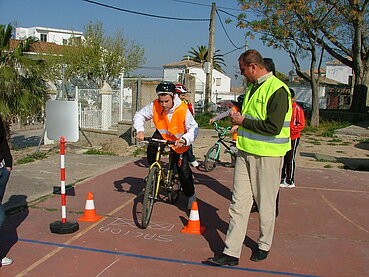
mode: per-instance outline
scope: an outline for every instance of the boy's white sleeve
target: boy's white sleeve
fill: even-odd
[[[146,106],[136,113],[133,119],[133,126],[134,128],[137,132],[144,131],[144,122],[152,119],[153,117],[153,102],[150,103],[150,104]]]
[[[183,138],[186,140],[187,144],[185,145],[189,145],[192,144],[195,140],[199,132],[198,125],[194,118],[189,110],[187,110],[185,123],[186,129],[186,134],[183,135]]]

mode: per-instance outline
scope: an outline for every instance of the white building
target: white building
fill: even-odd
[[[352,68],[351,68],[337,60],[332,60],[334,61],[327,62],[326,65],[326,77],[341,83],[351,85],[352,83],[353,72]]]
[[[185,60],[179,62],[167,64],[163,65],[164,71],[164,80],[175,82],[183,82],[183,75],[187,73],[195,77],[195,91],[196,89],[195,101],[204,100],[205,91],[206,75],[205,71],[200,63],[189,60]],[[220,72],[214,69],[213,68],[212,76],[213,80],[212,83],[212,87],[211,100],[215,103],[222,99],[224,95],[230,95],[231,78]]]
[[[53,43],[60,45],[66,45],[69,39],[73,37],[77,39],[81,39],[83,37],[83,33],[79,31],[68,30],[51,28],[43,27],[32,27],[28,28],[18,27],[16,30],[16,39],[23,40],[29,37],[35,37],[41,41]]]

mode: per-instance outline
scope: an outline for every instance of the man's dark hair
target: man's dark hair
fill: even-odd
[[[246,65],[250,65],[251,63],[255,63],[264,67],[263,57],[261,55],[258,51],[254,49],[250,49],[240,55],[239,60],[240,61],[241,61]]]
[[[275,65],[272,59],[270,58],[264,58],[263,60],[265,68],[268,70],[266,71],[273,72],[273,75],[276,76],[276,70]]]

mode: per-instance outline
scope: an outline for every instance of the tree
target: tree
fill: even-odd
[[[188,59],[202,64],[202,65],[207,61],[208,51],[207,47],[205,45],[196,46],[198,47],[195,50],[192,46],[190,51],[187,52],[191,55],[184,55],[182,60],[186,60]],[[224,73],[224,71],[221,66],[226,66],[224,62],[223,55],[219,54],[220,50],[216,50],[213,59],[213,65],[214,69],[218,70],[219,72]]]
[[[332,56],[353,69],[354,73],[354,86],[353,99],[351,107],[351,111],[366,111],[369,99],[368,95],[369,77],[369,42],[368,25],[369,21],[368,16],[368,0],[339,0],[335,1],[327,0],[298,0],[294,1],[286,0],[281,0],[275,1],[269,0],[253,1],[237,0],[244,10],[253,11],[258,16],[257,20],[248,21],[245,13],[239,15],[238,20],[238,26],[242,28],[250,28],[254,32],[270,30],[267,31],[278,35],[274,37],[279,41],[281,48],[285,48],[283,42],[290,33],[283,32],[282,26],[293,34],[297,33],[312,47],[319,51],[319,47]],[[303,47],[294,52],[303,57]],[[294,59],[294,55],[289,54],[292,60]],[[275,29],[274,23],[278,23]]]
[[[283,49],[288,53],[292,61],[295,66],[297,75],[310,83],[312,90],[312,104],[313,110],[310,124],[315,127],[319,126],[319,102],[318,91],[320,76],[315,74],[315,68],[318,67],[318,72],[320,72],[321,61],[324,53],[317,44],[315,39],[310,38],[309,33],[318,33],[317,26],[311,22],[301,22],[299,16],[295,14],[298,7],[295,2],[292,2],[286,7],[279,2],[266,7],[254,6],[251,9],[258,14],[258,19],[249,21],[247,26],[250,30],[247,35],[253,35],[253,31],[261,34],[261,40],[269,46],[276,48]],[[299,60],[307,57],[310,56],[310,74],[306,74],[301,71]],[[326,18],[326,14],[323,10],[320,16],[320,22]],[[300,8],[300,14],[304,13],[304,8]],[[320,59],[317,59],[320,51]]]
[[[104,81],[110,83],[115,79],[123,72],[127,75],[145,61],[144,54],[144,50],[134,42],[126,38],[120,30],[112,36],[105,36],[103,24],[99,22],[96,23],[90,22],[85,28],[83,39],[71,38],[67,47],[64,48],[62,55],[59,59],[59,63],[66,65],[65,74],[65,79],[76,78],[92,81],[101,87]]]
[[[47,88],[43,77],[45,73],[45,67],[43,61],[29,59],[25,54],[36,41],[34,38],[28,38],[24,41],[20,41],[13,49],[10,44],[13,30],[13,26],[9,25],[0,25],[0,108],[6,129],[9,133],[9,128],[11,119],[16,117],[23,119],[29,116],[37,115],[42,109],[47,98]]]

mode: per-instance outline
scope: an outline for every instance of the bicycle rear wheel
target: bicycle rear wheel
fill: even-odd
[[[210,148],[205,156],[204,165],[205,170],[208,172],[212,171],[216,166],[219,161],[219,153],[218,149],[220,146],[215,144]]]
[[[143,201],[142,214],[141,226],[144,230],[148,225],[152,214],[155,198],[155,194],[157,182],[158,177],[160,172],[158,167],[155,166],[150,169],[146,184]]]
[[[179,196],[181,188],[181,185],[179,179],[175,173],[171,172],[171,175],[169,179],[168,190],[168,202],[172,204],[176,202]]]

